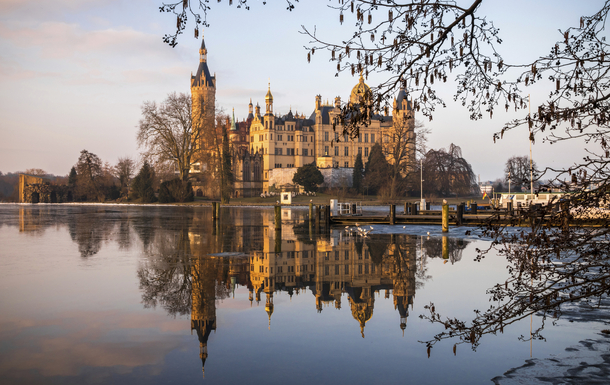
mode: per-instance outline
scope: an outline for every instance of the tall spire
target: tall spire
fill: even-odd
[[[199,51],[200,55],[200,62],[206,62],[207,60],[207,50],[205,46],[205,41],[202,32],[202,40],[201,47]]]

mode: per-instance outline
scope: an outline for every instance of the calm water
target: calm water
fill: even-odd
[[[518,336],[530,333],[529,319],[508,329],[504,335],[487,337],[475,353],[466,345],[459,345],[455,357],[452,351],[454,340],[437,343],[428,358],[423,342],[441,330],[418,317],[432,301],[443,315],[466,318],[489,304],[484,290],[505,279],[504,260],[487,257],[482,264],[473,261],[476,247],[485,247],[487,242],[464,236],[463,229],[453,229],[444,241],[437,227],[376,226],[367,239],[338,229],[329,234],[315,235],[305,223],[306,209],[284,209],[281,239],[275,233],[271,208],[224,208],[221,221],[211,222],[211,208],[114,206],[0,205],[0,380],[1,384],[166,383],[325,384],[329,383],[372,384],[465,384],[490,383],[490,379],[524,363],[531,355],[544,358],[591,334],[587,326],[564,323],[546,330],[547,341],[520,342]],[[448,247],[448,259],[443,259],[443,241]]]

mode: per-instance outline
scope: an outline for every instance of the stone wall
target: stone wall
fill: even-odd
[[[320,187],[331,188],[352,188],[353,168],[327,168],[323,169],[319,169],[324,177],[324,184]]]

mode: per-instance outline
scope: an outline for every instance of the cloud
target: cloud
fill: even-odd
[[[42,320],[25,319],[0,321],[4,342],[10,341],[0,364],[0,373],[18,373],[34,370],[39,372],[44,376],[75,376],[82,372],[82,368],[111,368],[129,372],[137,367],[161,364],[167,354],[181,346],[180,333],[189,328],[189,324],[183,320],[171,319],[165,316],[147,312],[139,312],[129,313],[117,311],[105,312],[77,312],[65,314],[61,318]],[[145,327],[146,332],[140,332]]]

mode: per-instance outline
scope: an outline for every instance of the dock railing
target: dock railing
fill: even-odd
[[[350,202],[345,202],[343,203],[338,203],[339,209],[339,215],[344,215],[361,216],[362,214],[362,207],[361,202],[352,203]]]

